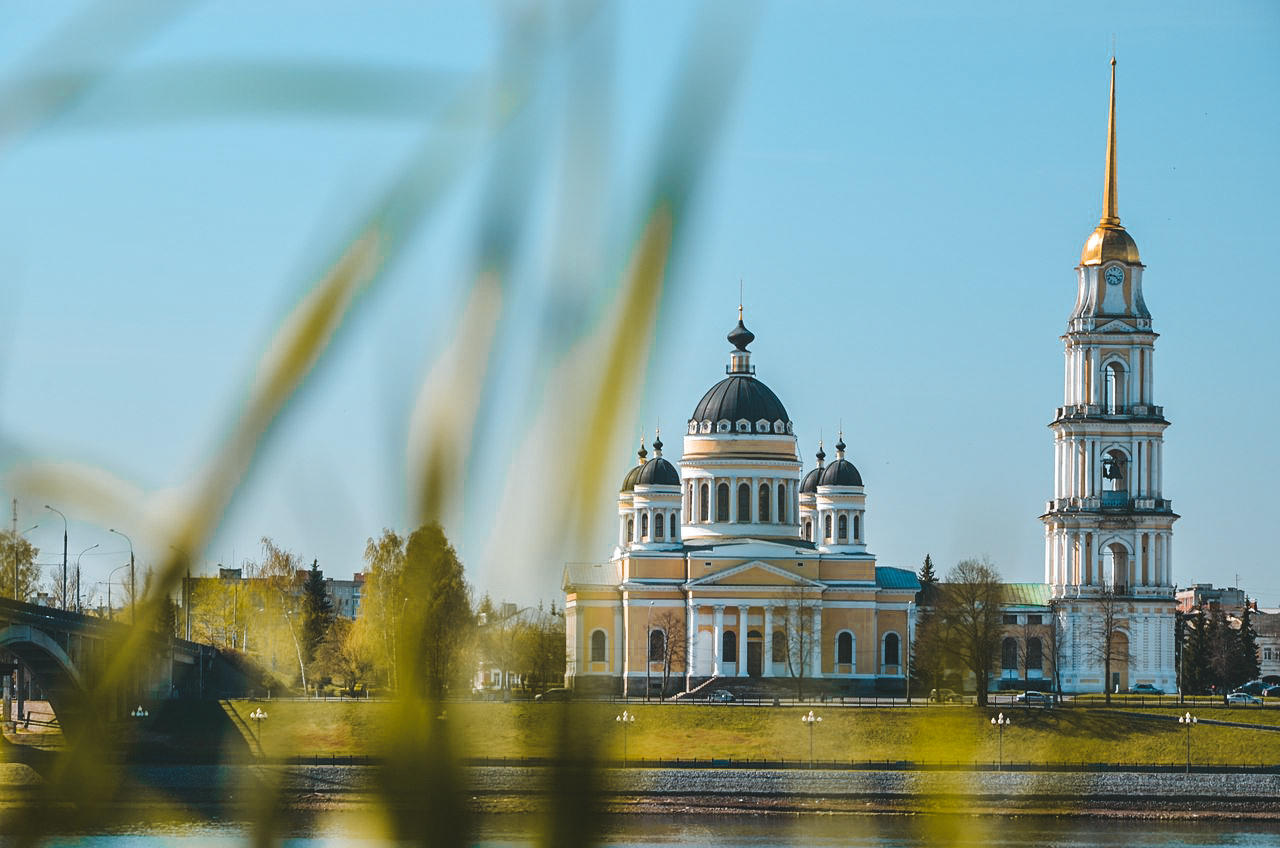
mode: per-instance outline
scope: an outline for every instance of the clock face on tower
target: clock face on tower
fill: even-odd
[[[1105,271],[1105,278],[1108,284],[1113,285],[1118,285],[1124,281],[1124,270],[1117,266],[1112,266]]]

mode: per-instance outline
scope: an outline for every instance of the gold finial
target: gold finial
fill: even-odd
[[[1103,206],[1101,224],[1111,226],[1119,225],[1116,170],[1117,163],[1116,148],[1116,60],[1114,55],[1111,60],[1111,80],[1105,173]]]

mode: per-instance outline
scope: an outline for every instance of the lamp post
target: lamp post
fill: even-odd
[[[13,568],[14,579],[13,596],[15,600],[20,601],[23,599],[19,596],[19,562],[20,538],[40,526],[36,524],[17,534],[14,539]],[[16,528],[16,505],[15,507],[15,530]]]
[[[62,581],[62,609],[67,610],[67,593],[68,537],[68,529],[66,517],[61,511],[47,504],[46,503],[45,508],[59,514],[64,523],[64,545],[63,558]]]
[[[143,707],[140,705],[134,709],[136,710],[131,711],[130,715],[135,718],[145,718],[149,716],[149,712]]]
[[[626,710],[622,714],[615,717],[615,721],[621,724],[623,730],[624,742],[624,749],[623,766],[625,767],[627,763],[627,740],[628,728],[635,720],[635,716]]]
[[[814,765],[814,726],[823,720],[821,716],[816,716],[811,709],[807,714],[801,717],[801,721],[807,725],[809,730],[809,768],[812,769]]]
[[[997,728],[999,736],[998,751],[998,770],[1002,771],[1003,767],[1003,734],[1004,730],[1012,721],[1001,712],[998,716],[991,719],[991,724]]]
[[[115,573],[127,567],[130,564],[126,563],[111,570],[107,581],[108,587],[108,616],[109,620],[113,620],[113,605],[111,591],[113,583],[112,579]]]
[[[1196,724],[1198,719],[1188,711],[1184,716],[1178,717],[1178,722],[1186,726],[1186,774],[1189,775],[1191,762],[1191,732],[1192,726]]]
[[[88,551],[99,547],[99,543],[95,543],[79,553],[77,557],[76,580],[76,612],[82,612],[81,602],[80,567],[80,558]]]
[[[109,532],[122,536],[128,542],[130,550],[130,591],[131,613],[131,623],[136,623],[136,608],[137,604],[136,593],[136,576],[134,564],[135,562],[134,552],[131,540],[126,534],[114,529],[109,529]]]
[[[261,740],[262,739],[261,730],[261,723],[268,718],[268,714],[259,706],[253,712],[249,714],[249,718],[254,722],[256,741],[260,756],[264,753]]]

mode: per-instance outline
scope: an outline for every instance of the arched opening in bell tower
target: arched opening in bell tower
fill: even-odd
[[[1116,414],[1124,412],[1127,404],[1127,384],[1125,368],[1121,362],[1113,360],[1104,366],[1104,378],[1103,382],[1104,396],[1104,407],[1107,413]]]
[[[1106,588],[1117,595],[1127,594],[1131,582],[1130,577],[1130,560],[1128,551],[1120,542],[1113,542],[1104,547],[1104,573],[1107,584]]]

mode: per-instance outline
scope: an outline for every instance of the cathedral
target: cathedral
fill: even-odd
[[[710,388],[692,411],[678,464],[663,457],[660,437],[625,475],[618,497],[618,543],[608,563],[567,566],[564,577],[569,686],[585,692],[636,695],[695,691],[704,686],[794,681],[831,694],[898,694],[905,693],[918,581],[912,571],[879,566],[867,546],[866,491],[841,438],[831,464],[819,446],[816,465],[803,475],[792,423],[780,399],[756,376],[748,347],[755,337],[744,325],[740,308],[726,377]],[[1102,219],[1085,243],[1077,270],[1078,293],[1065,336],[1065,396],[1050,425],[1054,439],[1054,493],[1041,517],[1045,533],[1045,583],[1009,585],[1004,619],[1007,629],[995,681],[1037,680],[1067,693],[1125,690],[1141,682],[1171,692],[1178,686],[1174,660],[1175,606],[1171,556],[1172,525],[1178,517],[1163,493],[1163,408],[1155,403],[1154,330],[1142,292],[1143,269],[1136,243],[1119,222],[1116,183],[1115,64],[1112,60]]]
[[[732,348],[726,377],[707,390],[689,418],[678,467],[662,455],[662,438],[655,439],[651,458],[643,445],[618,494],[618,543],[609,563],[567,566],[565,573],[568,685],[586,692],[636,695],[694,691],[708,682],[759,692],[764,681],[848,694],[905,692],[913,604],[919,585],[912,571],[877,566],[866,544],[866,497],[862,479],[840,439],[831,464],[819,447],[816,466],[802,476],[793,423],[780,399],[756,376],[748,347],[755,337],[743,323],[740,309],[738,325],[727,335]]]

